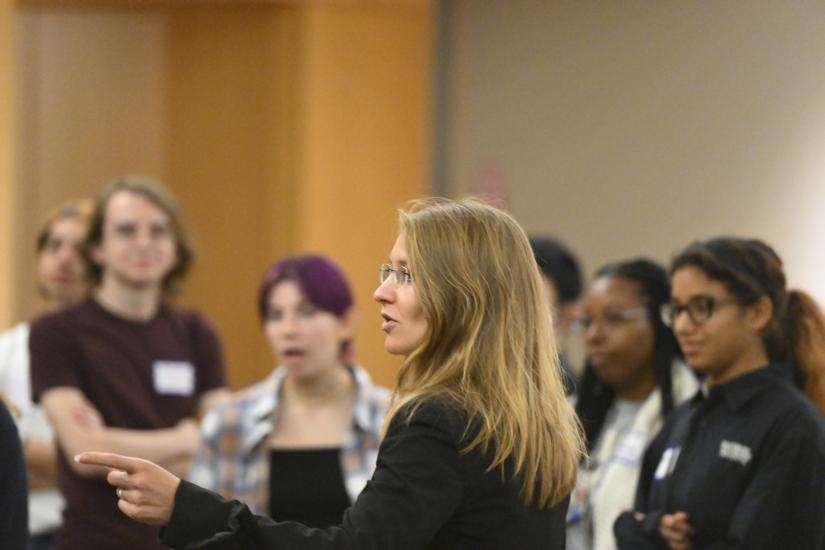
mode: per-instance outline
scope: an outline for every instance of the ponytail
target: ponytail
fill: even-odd
[[[817,406],[821,411],[825,412],[825,315],[814,299],[804,291],[792,290],[787,292],[787,307],[783,321],[783,331],[787,341],[787,349],[799,376],[798,384],[804,392]]]

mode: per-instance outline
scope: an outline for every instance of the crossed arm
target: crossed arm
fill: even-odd
[[[56,433],[59,444],[68,458],[83,451],[93,450],[141,457],[156,463],[180,476],[186,475],[191,459],[199,444],[199,431],[197,421],[193,418],[187,418],[170,428],[154,430],[135,430],[106,427],[95,410],[86,400],[81,392],[76,388],[66,386],[50,389],[42,395],[41,402]],[[99,467],[85,466],[70,460],[69,463],[78,475],[89,476],[102,476],[106,472]],[[205,394],[201,401],[201,408],[205,409],[225,395],[225,390],[215,390]]]

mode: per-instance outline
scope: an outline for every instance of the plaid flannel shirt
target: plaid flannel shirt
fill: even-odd
[[[269,508],[269,493],[270,457],[266,440],[273,431],[279,410],[281,388],[287,371],[279,367],[263,381],[245,390],[229,401],[216,406],[203,420],[201,427],[201,446],[192,463],[188,478],[191,482],[218,493],[226,498],[240,500],[249,506],[253,513],[267,515]],[[356,396],[352,418],[340,455],[342,472],[347,492],[352,503],[373,474],[380,438],[380,430],[389,400],[389,391],[373,383],[365,370],[357,366],[349,368],[355,382]]]

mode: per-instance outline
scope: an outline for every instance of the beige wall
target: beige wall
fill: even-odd
[[[126,1],[113,8],[20,6],[14,16],[16,37],[16,176],[11,190],[19,194],[25,218],[12,227],[19,235],[16,248],[1,256],[14,262],[13,282],[0,280],[0,288],[14,293],[13,318],[23,318],[35,312],[32,245],[38,222],[49,208],[70,197],[95,192],[105,180],[124,173],[149,174],[168,182],[183,203],[201,253],[181,300],[206,312],[222,330],[234,386],[247,385],[272,369],[272,358],[263,341],[255,314],[255,294],[260,276],[270,261],[290,252],[321,252],[341,262],[351,277],[364,320],[358,336],[359,359],[385,385],[393,382],[397,362],[386,354],[372,297],[378,267],[392,243],[396,207],[427,189],[430,15],[428,2],[317,2],[221,2],[192,8],[169,2],[151,8],[131,9]],[[10,230],[11,224],[0,220],[0,228]]]
[[[820,300],[825,299],[825,252],[820,241],[825,234],[825,73],[825,3],[784,3],[770,0],[719,2],[535,2],[524,0],[457,1],[446,3],[449,52],[447,75],[446,169],[443,175],[451,194],[462,194],[492,174],[509,185],[513,212],[531,230],[558,233],[580,252],[589,274],[605,261],[646,254],[664,261],[692,239],[720,234],[755,235],[773,243],[785,260],[792,283],[812,290]]]

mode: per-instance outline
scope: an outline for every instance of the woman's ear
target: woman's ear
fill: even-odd
[[[747,320],[751,328],[757,332],[764,330],[770,323],[773,317],[773,304],[767,296],[762,296],[753,304],[747,307]]]

